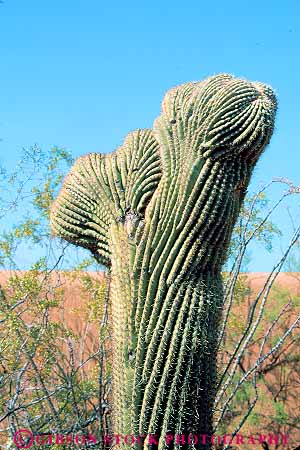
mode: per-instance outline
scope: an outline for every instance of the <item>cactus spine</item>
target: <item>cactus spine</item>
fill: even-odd
[[[122,147],[110,155],[92,154],[79,158],[66,179],[61,192],[52,207],[51,226],[55,234],[73,243],[90,249],[97,259],[111,269],[111,295],[113,338],[113,417],[114,433],[159,434],[159,449],[165,448],[165,434],[211,434],[216,381],[216,346],[223,299],[221,273],[233,226],[237,217],[255,164],[272,135],[276,110],[276,100],[272,89],[260,83],[252,83],[224,73],[199,82],[184,84],[170,90],[163,100],[161,114],[154,123],[153,130],[138,130],[129,134]],[[201,449],[212,447],[208,444]]]

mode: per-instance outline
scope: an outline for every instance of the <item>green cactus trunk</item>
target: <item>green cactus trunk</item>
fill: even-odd
[[[143,315],[142,322],[148,324],[148,328],[140,328],[139,332],[135,331],[133,311],[128,306],[133,295],[129,292],[137,290],[141,280],[134,281],[136,274],[130,261],[131,247],[130,242],[126,242],[126,236],[121,227],[116,227],[113,238],[116,258],[111,270],[111,301],[112,307],[113,341],[117,345],[113,347],[114,399],[113,404],[114,432],[122,435],[127,434],[141,435],[146,434],[161,435],[161,449],[167,432],[171,432],[175,435],[185,434],[186,438],[188,434],[212,434],[212,415],[216,381],[216,348],[219,324],[222,311],[222,282],[220,273],[206,272],[188,276],[161,292],[161,297],[166,299],[163,305],[159,304],[159,295],[155,292],[151,309]],[[141,369],[135,371],[135,366]]]
[[[161,116],[155,121],[153,130],[138,130],[128,136],[121,148],[111,155],[91,154],[78,160],[65,181],[63,189],[52,208],[51,223],[54,233],[73,243],[90,249],[98,260],[111,269],[110,297],[112,309],[113,351],[113,432],[117,434],[156,435],[160,437],[158,449],[166,448],[165,435],[211,435],[213,428],[213,409],[217,380],[216,356],[219,327],[223,305],[221,269],[225,260],[232,230],[240,209],[254,166],[272,134],[277,102],[271,89],[259,83],[251,83],[225,75],[219,75],[198,83],[187,83],[168,92],[163,102]],[[194,446],[189,442],[183,448],[198,448],[209,450],[212,446],[209,440],[204,446],[201,440]],[[174,441],[167,448],[182,447],[182,443]]]

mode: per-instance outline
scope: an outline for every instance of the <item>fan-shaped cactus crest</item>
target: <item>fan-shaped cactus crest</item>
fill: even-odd
[[[271,137],[276,109],[276,99],[270,87],[221,74],[199,82],[186,83],[170,90],[163,99],[161,115],[154,122],[153,130],[138,130],[129,134],[121,147],[111,154],[89,154],[78,159],[65,181],[61,192],[52,207],[51,222],[53,233],[77,245],[90,249],[97,259],[111,269],[110,299],[112,311],[113,350],[113,432],[123,434],[156,434],[159,438],[159,449],[165,448],[165,434],[211,434],[213,423],[213,405],[216,392],[216,346],[223,304],[221,270],[234,226],[255,164]],[[212,444],[208,443],[200,449],[209,449]]]

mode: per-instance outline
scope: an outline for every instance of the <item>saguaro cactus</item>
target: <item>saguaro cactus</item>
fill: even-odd
[[[155,120],[153,130],[138,130],[128,135],[123,145],[114,153],[107,155],[92,153],[78,159],[65,181],[61,192],[53,205],[51,219],[53,233],[73,243],[90,249],[97,259],[110,268],[113,341],[113,433],[154,434],[159,435],[159,449],[165,448],[165,434],[211,434],[216,381],[216,344],[223,303],[221,273],[233,226],[238,215],[254,166],[272,134],[276,109],[276,99],[270,87],[221,74],[199,82],[187,83],[169,90],[163,101],[161,115]],[[209,442],[200,449],[208,449],[212,446]]]

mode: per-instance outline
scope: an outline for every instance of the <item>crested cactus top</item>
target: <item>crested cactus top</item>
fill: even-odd
[[[206,157],[216,155],[223,155],[230,152],[235,154],[242,153],[245,158],[253,157],[257,158],[267,143],[272,135],[277,104],[275,96],[270,87],[258,82],[251,82],[225,74],[220,74],[198,83],[187,83],[171,89],[166,95],[162,104],[162,114],[156,122],[164,121],[165,125],[181,125],[181,129],[190,140],[193,150],[197,151],[199,156]]]
[[[211,231],[218,228],[217,222],[223,222],[222,239],[217,239],[218,232],[214,234],[217,248],[229,244],[224,218],[231,211],[238,213],[252,170],[259,156],[269,141],[273,131],[276,108],[276,98],[271,88],[261,83],[249,82],[223,73],[199,82],[186,83],[170,90],[163,99],[161,115],[155,120],[153,130],[138,130],[129,134],[121,148],[109,155],[91,154],[78,159],[66,179],[62,190],[52,208],[51,225],[53,233],[73,243],[90,249],[100,262],[110,266],[109,228],[112,222],[125,221],[130,216],[129,228],[133,237],[137,227],[152,212],[146,207],[154,200],[153,196],[165,187],[189,198],[196,195],[195,186],[202,183],[202,196],[208,189],[212,191],[209,202],[202,201],[192,222],[200,233],[199,221],[204,220],[203,210],[210,214],[209,226]],[[166,192],[160,198],[161,210],[165,209],[171,193]],[[191,202],[187,201],[185,207],[178,210],[178,214],[191,214]],[[178,220],[176,226],[180,231],[182,221]],[[217,259],[221,263],[225,257],[221,255]]]

